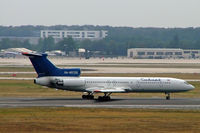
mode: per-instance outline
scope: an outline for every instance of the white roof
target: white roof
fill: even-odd
[[[179,48],[176,48],[178,49],[173,48],[131,48],[131,50],[183,50]]]

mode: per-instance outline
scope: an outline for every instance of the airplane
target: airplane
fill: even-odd
[[[90,100],[94,99],[94,94],[99,93],[104,93],[104,96],[99,96],[97,100],[102,101],[107,101],[111,99],[110,96],[113,93],[134,93],[138,92],[161,93],[166,93],[166,100],[170,100],[170,93],[189,91],[194,89],[194,86],[185,81],[181,79],[172,78],[152,77],[81,77],[81,68],[59,68],[52,64],[47,57],[49,55],[45,54],[32,53],[22,52],[22,55],[28,56],[34,68],[38,75],[38,77],[34,79],[34,83],[40,85],[63,90],[82,92],[86,93],[87,95],[83,94],[81,99],[86,99]]]

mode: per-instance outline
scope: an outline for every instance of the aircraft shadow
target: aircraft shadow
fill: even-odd
[[[35,98],[31,99],[22,99],[19,101],[75,101],[73,100],[79,101],[83,99],[80,98]]]
[[[141,101],[145,102],[146,100],[146,102],[161,101],[165,102],[176,101],[186,100],[186,98],[175,98],[168,100],[167,100],[163,98],[113,98],[107,101],[101,101],[96,98],[93,100],[84,100],[81,98],[37,98],[29,99],[23,98],[25,99],[19,99],[19,101],[91,101],[91,102],[93,101],[95,103],[103,103],[110,102],[123,101],[127,101],[131,102],[131,101],[135,102],[138,101],[143,102]]]

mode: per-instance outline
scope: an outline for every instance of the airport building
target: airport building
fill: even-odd
[[[132,49],[128,49],[127,53],[127,57],[129,58],[148,59],[155,59],[172,58],[200,58],[200,50],[189,50],[179,49],[163,48],[130,48]]]
[[[95,40],[99,40],[105,38],[108,34],[106,33],[108,32],[103,30],[99,31],[89,31],[85,30],[81,31],[73,30],[42,30],[40,36],[42,38],[46,38],[51,36],[52,37],[55,39],[62,39],[68,37],[72,37],[73,39],[82,40],[86,39]]]

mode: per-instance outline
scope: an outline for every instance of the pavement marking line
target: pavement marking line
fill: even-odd
[[[23,102],[0,102],[0,104],[26,104]],[[31,103],[30,101],[29,103]]]
[[[0,72],[0,76],[2,74],[36,74],[36,72]]]
[[[64,105],[64,107],[75,107],[79,108],[77,107],[88,108],[137,108],[152,109],[200,109],[200,105]]]
[[[0,80],[34,80],[36,78],[23,78],[9,77],[0,77]]]

